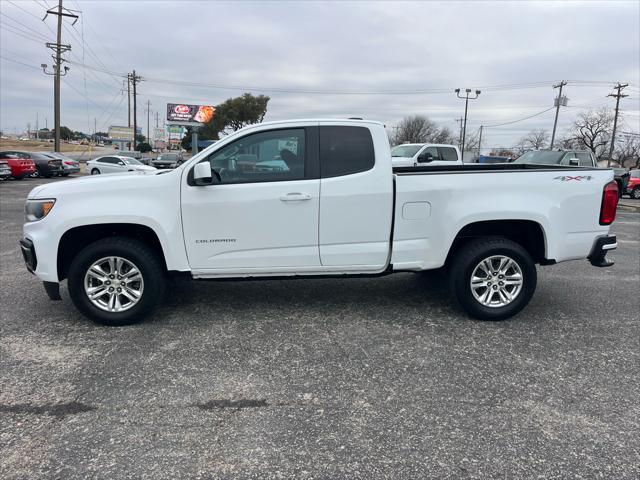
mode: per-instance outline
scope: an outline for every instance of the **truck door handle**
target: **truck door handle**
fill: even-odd
[[[308,194],[304,194],[297,192],[293,192],[285,195],[279,196],[280,200],[286,202],[311,200],[312,196]]]

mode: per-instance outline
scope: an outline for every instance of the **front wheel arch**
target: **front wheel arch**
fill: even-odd
[[[86,225],[75,227],[65,232],[59,241],[57,253],[57,273],[60,281],[65,279],[72,261],[79,251],[88,245],[94,242],[102,239],[116,236],[134,239],[141,241],[152,249],[161,261],[165,272],[167,267],[164,249],[156,232],[150,227],[145,225],[128,223],[111,223],[109,224],[102,224]]]

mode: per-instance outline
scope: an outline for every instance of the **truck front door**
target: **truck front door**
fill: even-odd
[[[319,185],[317,158],[317,126],[264,130],[248,134],[214,152],[205,159],[218,175],[219,183],[206,186],[195,186],[191,180],[193,167],[186,171],[181,194],[184,238],[188,258],[194,274],[209,274],[275,273],[309,269],[320,265],[318,245]]]

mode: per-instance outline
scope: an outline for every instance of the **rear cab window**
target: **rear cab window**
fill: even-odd
[[[451,147],[438,147],[440,160],[447,161],[457,161],[459,160],[457,152],[455,148]]]
[[[327,178],[364,172],[373,168],[375,164],[375,155],[372,136],[369,128],[358,126],[320,126],[319,131],[320,155],[320,170],[321,178]]]

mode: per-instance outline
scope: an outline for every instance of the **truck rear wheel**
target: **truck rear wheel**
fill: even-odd
[[[486,238],[471,241],[460,249],[455,256],[450,269],[450,284],[452,296],[467,314],[474,318],[482,320],[503,320],[520,312],[529,302],[536,288],[537,276],[535,264],[529,253],[520,245],[510,240],[502,238]]]
[[[154,251],[138,240],[122,237],[110,237],[88,245],[73,259],[68,272],[68,286],[71,299],[79,310],[88,317],[104,325],[117,326],[135,323],[147,316],[159,303],[165,288],[165,273],[161,262]]]

